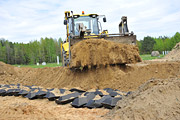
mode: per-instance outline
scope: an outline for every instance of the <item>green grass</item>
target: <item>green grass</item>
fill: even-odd
[[[161,54],[160,56],[156,57],[151,57],[151,55],[149,54],[144,54],[146,55],[141,55],[139,56],[143,59],[141,60],[146,60],[159,59],[165,56]]]
[[[45,65],[41,65],[41,64],[38,66],[34,64],[35,65],[16,65],[18,64],[14,65],[12,65],[17,67],[19,66],[21,67],[25,67],[38,68],[51,67],[63,66],[62,65],[62,64],[61,62],[58,66],[57,63],[48,63]],[[149,54],[144,54],[146,55],[141,55],[139,56],[143,59],[141,60],[146,60],[159,59],[165,56],[161,54],[159,57],[151,57],[151,55]]]
[[[48,63],[45,65],[40,64],[39,66],[38,66],[34,64],[32,65],[16,65],[18,64],[14,65],[12,65],[17,67],[19,66],[22,67],[27,67],[36,68],[40,68],[49,67],[53,67],[62,66],[61,62],[59,65],[56,63]]]

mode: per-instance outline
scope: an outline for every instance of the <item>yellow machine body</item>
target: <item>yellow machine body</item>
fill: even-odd
[[[122,43],[132,44],[136,44],[136,36],[129,32],[127,25],[127,17],[123,16],[119,25],[119,33],[117,34],[110,34],[109,35],[108,30],[102,30],[102,27],[100,22],[99,19],[103,17],[103,22],[106,22],[106,18],[105,15],[91,14],[84,14],[84,11],[82,11],[82,14],[73,14],[73,12],[67,11],[65,11],[64,25],[66,25],[66,40],[61,45],[61,54],[62,62],[63,66],[68,66],[70,65],[71,57],[71,50],[70,52],[71,46],[72,46],[76,43],[83,40],[90,39],[94,39],[92,38],[98,39],[103,38],[112,41]]]

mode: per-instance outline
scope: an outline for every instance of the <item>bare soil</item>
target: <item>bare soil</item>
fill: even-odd
[[[115,108],[108,114],[105,118],[109,120],[159,120],[178,120],[180,117],[180,79],[176,78],[172,78],[168,79],[152,79],[147,82],[140,87],[139,89],[129,96],[119,101]]]
[[[15,84],[20,83],[24,85],[33,85],[42,86],[46,88],[69,88],[78,87],[84,90],[109,88],[118,89],[122,91],[135,91],[131,95],[118,102],[118,105],[111,111],[104,109],[89,109],[83,108],[77,109],[72,107],[68,105],[60,106],[56,105],[54,102],[50,102],[46,100],[35,100],[31,101],[27,99],[19,97],[11,97],[13,96],[5,97],[0,97],[0,119],[66,119],[110,119],[127,120],[125,119],[134,120],[144,120],[158,119],[167,120],[171,119],[174,120],[180,118],[180,69],[179,54],[180,56],[179,48],[174,49],[175,52],[172,51],[170,55],[174,55],[174,59],[173,59],[167,55],[164,59],[148,61],[137,63],[140,59],[130,55],[128,60],[128,54],[137,54],[135,53],[131,52],[137,48],[131,47],[132,51],[129,53],[124,54],[123,59],[114,61],[111,63],[116,63],[116,61],[124,61],[132,64],[122,65],[103,65],[111,62],[107,56],[103,58],[104,62],[98,67],[96,69],[92,68],[82,71],[72,71],[66,67],[44,68],[43,69],[37,68],[20,68],[5,64],[0,61],[0,84]],[[96,61],[86,61],[86,57],[84,62],[80,62],[84,67],[88,63],[96,64],[100,65],[99,59],[95,57]],[[100,43],[98,44],[104,48],[108,47],[116,52],[116,47],[114,48],[110,45],[107,46]],[[82,49],[86,50],[89,48],[85,48],[81,45]],[[91,45],[88,43],[82,43],[84,44]],[[96,56],[95,54],[88,56],[90,56]],[[118,56],[118,54],[114,54],[114,56]],[[75,65],[80,63],[76,63],[72,63]],[[82,54],[82,51],[77,54]],[[92,51],[96,49],[91,46],[93,48]],[[76,61],[80,61],[75,58]],[[107,50],[105,53],[110,51]],[[106,115],[105,117],[100,117]],[[122,51],[126,49],[124,48]]]
[[[103,119],[101,116],[107,113],[110,110],[104,109],[94,109],[82,108],[76,109],[78,108],[72,108],[71,105],[57,105],[55,102],[51,101],[51,102],[46,99],[44,99],[30,100],[26,98],[10,96],[5,96],[7,97],[0,97],[0,120],[17,120],[15,119],[22,120],[101,120]]]
[[[84,71],[75,71],[77,72],[72,71],[67,68],[60,67],[50,68],[42,68],[38,69],[30,68],[22,68],[12,67],[11,65],[11,69],[5,69],[9,67],[9,65],[3,64],[3,65],[0,63],[3,68],[5,73],[2,74],[0,78],[1,84],[15,84],[20,83],[24,85],[34,85],[46,87],[57,88],[62,88],[66,87],[69,88],[78,87],[85,90],[94,89],[99,89],[108,88],[119,89],[126,92],[131,91],[137,90],[139,86],[144,83],[148,80],[152,78],[167,79],[165,78],[176,77],[180,77],[180,63],[178,62],[156,62],[154,63],[149,63],[143,64],[145,63],[132,64],[125,66],[113,66],[101,67],[96,69],[92,69]]]
[[[176,45],[171,52],[167,54],[164,58],[165,59],[173,61],[180,61],[180,43],[177,43]]]

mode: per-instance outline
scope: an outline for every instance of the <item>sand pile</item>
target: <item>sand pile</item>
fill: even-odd
[[[10,84],[12,81],[16,81],[17,79],[17,74],[16,73],[18,72],[15,71],[13,66],[6,64],[2,62],[0,62],[0,80],[2,81],[3,80],[6,84]]]
[[[177,43],[176,45],[171,52],[167,54],[164,58],[164,59],[176,61],[180,61],[180,43]]]
[[[15,72],[13,68],[15,68],[13,66],[6,64],[2,62],[0,62],[0,75],[13,75]]]
[[[70,62],[71,67],[78,67],[83,66],[81,67],[87,66],[91,67],[92,66],[103,66],[111,64],[126,64],[140,62],[141,60],[138,49],[136,46],[124,44],[117,43],[110,41],[102,39],[91,39],[87,40],[81,41],[74,45],[73,46],[71,50],[72,55],[71,64]]]
[[[129,96],[118,102],[118,103],[114,110],[110,113],[109,112],[108,118],[112,119],[113,120],[140,120],[156,120],[154,119],[163,120],[176,120],[180,118],[180,79],[174,78],[170,78],[172,79],[152,79],[143,85],[135,92]]]
[[[124,91],[133,91],[137,89],[140,85],[144,83],[148,80],[152,78],[158,78],[163,79],[171,77],[176,77],[180,78],[180,63],[178,62],[167,62],[163,63],[154,63],[147,65],[139,64],[123,66],[112,66],[102,67],[95,69],[91,69],[84,71],[78,71],[74,72],[70,70],[67,68],[60,67],[50,68],[37,68],[39,69],[31,68],[19,68],[10,66],[11,70],[15,71],[12,76],[11,78],[0,75],[0,84],[10,84],[15,83],[13,84],[21,83],[24,85],[35,85],[42,86],[48,88],[48,87],[55,88],[62,88],[66,87],[68,88],[79,87],[85,90],[93,89],[97,89],[97,88],[101,89],[106,88],[118,89]]]

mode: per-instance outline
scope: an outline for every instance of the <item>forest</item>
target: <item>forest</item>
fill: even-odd
[[[175,35],[171,37],[163,36],[159,36],[158,38],[154,38],[150,36],[144,37],[143,40],[137,41],[138,49],[139,47],[140,54],[149,54],[153,51],[159,51],[162,55],[162,51],[171,51],[176,44],[176,43],[180,42],[180,33],[178,32],[177,31]]]
[[[9,64],[34,64],[38,62],[41,63],[43,62],[52,63],[56,62],[57,60],[56,61],[57,56],[61,57],[60,50],[60,44],[62,41],[61,37],[57,40],[52,38],[47,38],[47,37],[45,38],[41,38],[40,41],[34,40],[36,41],[32,41],[26,44],[24,43],[13,43],[9,41],[4,39],[0,39],[0,61],[2,61]]]
[[[39,40],[32,41],[26,44],[24,43],[13,43],[8,40],[6,40],[2,38],[0,40],[0,61],[2,61],[9,64],[26,64],[24,65],[30,64],[43,63],[41,62],[52,63],[57,62],[56,60],[57,56],[59,56],[61,61],[60,42],[61,44],[62,40],[60,37],[58,40],[51,38],[49,38],[45,37],[47,38],[42,38],[38,41]],[[170,51],[176,44],[176,43],[180,42],[180,34],[178,31],[174,36],[170,37],[165,36],[161,36],[157,38],[152,38],[154,37],[148,36],[144,37],[143,40],[139,40],[137,41],[137,45],[139,48],[140,54],[149,54],[153,51],[159,51],[161,54],[163,50],[164,51]]]

